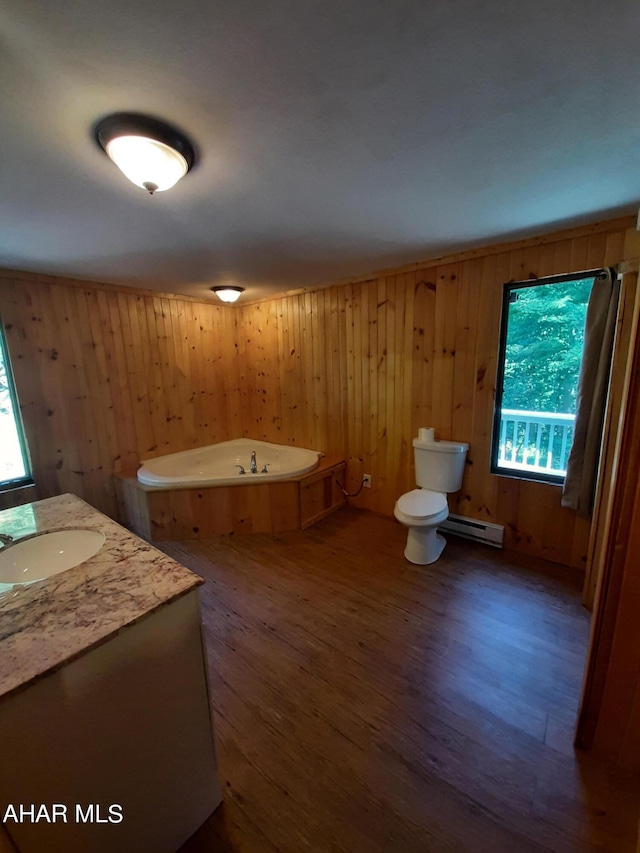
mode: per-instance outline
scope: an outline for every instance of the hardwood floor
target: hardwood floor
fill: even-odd
[[[162,549],[207,579],[202,598],[224,804],[183,848],[183,853],[206,851],[413,853],[417,851],[635,851],[638,809],[637,781],[573,753],[572,739],[588,635],[588,615],[580,605],[581,576],[575,571],[493,550],[451,537],[441,560],[433,567],[414,567],[403,559],[405,529],[392,520],[347,508],[303,532],[222,537],[215,540],[162,544]]]

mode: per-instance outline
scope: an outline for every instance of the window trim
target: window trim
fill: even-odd
[[[25,434],[23,420],[18,398],[16,385],[12,367],[5,331],[4,324],[0,317],[0,346],[4,355],[5,365],[9,393],[21,451],[27,473],[23,477],[6,480],[0,480],[0,492],[6,492],[34,485],[33,472],[29,450]]]
[[[533,278],[521,281],[512,281],[504,283],[501,310],[500,330],[497,369],[494,403],[493,424],[491,438],[491,448],[490,471],[493,475],[522,480],[546,483],[556,485],[562,485],[565,479],[565,475],[556,475],[533,472],[529,473],[519,469],[511,469],[498,465],[499,444],[506,355],[506,344],[507,340],[510,297],[511,292],[525,288],[571,281],[576,281],[586,278],[596,278],[606,273],[603,268],[599,268],[567,274]]]

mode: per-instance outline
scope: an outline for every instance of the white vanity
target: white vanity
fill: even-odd
[[[100,550],[79,565],[45,580],[0,591],[0,818],[0,850],[24,853],[128,853],[174,853],[221,802],[197,587],[203,580],[71,494],[0,512],[0,532],[16,538],[46,531],[88,530],[105,535]]]

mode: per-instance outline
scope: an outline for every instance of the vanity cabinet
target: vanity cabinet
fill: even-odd
[[[201,579],[71,495],[60,497],[73,519],[106,533],[105,549],[79,567],[11,595],[0,595],[0,688],[0,730],[2,755],[0,762],[0,807],[5,820],[0,835],[0,853],[115,853],[175,853],[221,802],[198,590]],[[10,804],[18,816],[21,808],[46,806],[39,820],[29,816],[19,822],[5,812]],[[57,517],[50,499],[37,517],[39,528],[56,526]]]
[[[65,804],[67,821],[7,822],[4,827],[20,853],[65,853],[87,851],[94,853],[174,853],[217,807],[221,800],[199,617],[198,593],[196,589],[0,704],[0,730],[3,734],[0,800],[6,804]]]

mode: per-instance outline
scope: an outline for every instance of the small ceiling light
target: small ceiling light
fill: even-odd
[[[236,302],[244,291],[244,287],[232,286],[215,286],[210,288],[218,297],[222,301],[228,303]]]
[[[148,116],[131,113],[116,113],[103,118],[95,127],[95,140],[130,181],[152,194],[172,187],[194,166],[196,158],[194,146],[182,132],[168,124]]]

